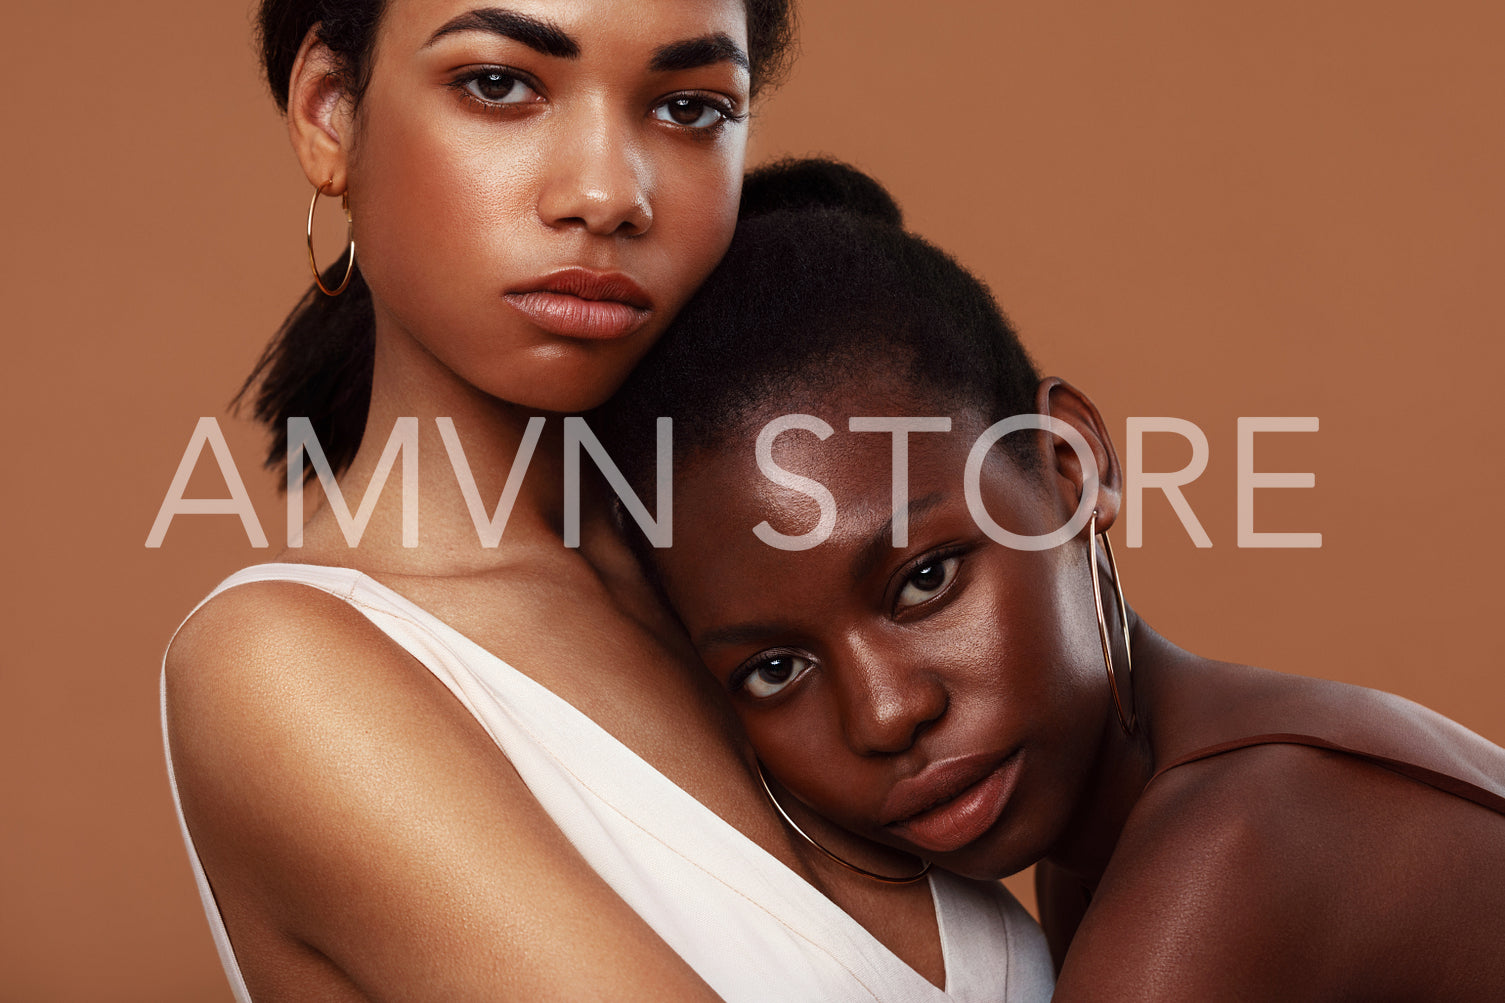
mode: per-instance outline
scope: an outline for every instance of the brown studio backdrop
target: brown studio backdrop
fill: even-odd
[[[1119,550],[1130,601],[1166,634],[1200,652],[1390,689],[1437,708],[1498,742],[1505,741],[1505,690],[1495,652],[1500,547],[1491,512],[1505,479],[1489,458],[1502,316],[1496,285],[1505,257],[1505,143],[1499,125],[1501,8],[1488,2],[1218,5],[1182,0],[1131,5],[806,0],[798,71],[755,122],[755,155],[828,151],[867,167],[896,191],[913,225],[987,278],[1043,365],[1093,394],[1119,436],[1126,416],[1174,415],[1200,424],[1212,447],[1208,472],[1185,492],[1215,544],[1196,550],[1161,498],[1148,497],[1143,549]],[[225,572],[260,559],[231,517],[181,519],[156,552],[142,543],[198,415],[217,415],[306,281],[300,240],[306,187],[258,80],[246,8],[165,0],[129,6],[86,0],[57,10],[31,4],[11,11],[1,46],[8,94],[3,112],[5,411],[6,634],[0,1000],[226,1000],[165,789],[156,714],[158,657],[178,618]],[[1235,421],[1240,415],[1319,416],[1320,433],[1262,438],[1261,469],[1316,472],[1315,490],[1261,492],[1258,529],[1322,532],[1321,550],[1239,550],[1235,544]],[[274,544],[282,538],[282,512],[269,476],[255,471],[259,433],[227,419],[225,429]],[[1152,470],[1181,466],[1190,451],[1168,438],[1149,451]],[[218,495],[217,478],[202,470],[194,490]]]

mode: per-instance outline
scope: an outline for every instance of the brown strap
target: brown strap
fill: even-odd
[[[1150,780],[1150,784],[1168,771],[1183,765],[1247,747],[1274,744],[1299,745],[1349,755],[1369,762],[1400,775],[1469,801],[1505,816],[1505,797],[1459,778],[1410,763],[1342,746],[1318,737],[1298,734],[1272,733],[1238,739],[1203,748],[1178,758],[1158,769]]]

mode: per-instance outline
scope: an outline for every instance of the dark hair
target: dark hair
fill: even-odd
[[[250,397],[255,418],[268,426],[272,436],[265,466],[279,470],[285,463],[287,417],[308,417],[335,472],[342,471],[351,462],[359,446],[370,401],[374,352],[374,316],[370,293],[357,266],[348,289],[339,297],[325,297],[312,286],[282,325],[236,396],[236,404]],[[352,103],[358,107],[370,79],[372,53],[387,0],[262,0],[257,23],[263,66],[274,100],[283,112],[287,110],[292,68],[305,37],[314,28],[337,62],[342,83]],[[794,0],[745,0],[752,95],[781,81],[793,57],[795,27]],[[340,260],[322,276],[326,286],[335,287],[342,277],[344,262]]]
[[[744,185],[743,214],[726,257],[592,423],[639,495],[654,479],[655,418],[672,417],[675,460],[721,444],[748,421],[782,405],[792,409],[847,382],[894,374],[905,380],[912,399],[937,408],[976,407],[992,420],[1033,411],[1039,374],[985,285],[943,251],[903,229],[899,208],[877,182],[853,168],[826,159],[783,162],[753,173]],[[1031,436],[1005,438],[1002,445],[1028,468],[1036,456]]]

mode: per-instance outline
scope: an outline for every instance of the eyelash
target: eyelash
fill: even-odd
[[[500,102],[483,99],[470,91],[469,85],[487,77],[496,76],[508,78],[528,88],[541,98],[543,93],[540,85],[527,74],[504,66],[495,65],[471,68],[453,79],[450,85],[467,104],[490,113],[506,113],[519,107],[536,103],[535,101],[513,102]]]
[[[668,95],[651,107],[650,112],[655,112],[659,109],[673,102],[686,99],[700,102],[712,109],[718,116],[717,121],[707,126],[690,126],[672,122],[664,122],[672,127],[702,134],[712,134],[720,131],[729,124],[743,123],[749,116],[746,112],[738,113],[733,102],[723,96],[708,92],[686,91]]]
[[[505,66],[483,66],[471,69],[451,81],[450,86],[469,104],[489,113],[504,113],[517,107],[537,103],[533,101],[513,102],[488,101],[470,92],[469,84],[490,76],[500,76],[513,79],[542,97],[542,87],[527,74]],[[650,114],[674,101],[687,99],[704,103],[716,113],[717,119],[713,124],[705,126],[692,126],[654,118],[675,129],[701,135],[711,135],[719,132],[730,123],[741,123],[747,120],[748,112],[738,112],[734,103],[722,95],[698,91],[684,91],[665,96],[650,108]]]
[[[951,595],[956,587],[962,566],[961,560],[970,549],[965,546],[958,545],[927,553],[907,564],[893,577],[888,604],[892,616],[897,619],[909,615],[914,611],[929,608],[935,602]],[[897,605],[900,595],[916,573],[923,568],[944,563],[955,558],[959,562],[948,579],[938,592],[923,601],[904,607]]]
[[[913,611],[933,608],[933,604],[952,596],[957,586],[962,566],[961,560],[971,548],[964,545],[957,545],[925,554],[904,566],[893,578],[888,603],[893,619],[901,619]],[[762,652],[732,671],[726,682],[729,692],[760,702],[775,699],[818,665],[811,656],[792,650],[783,649]],[[957,563],[941,588],[933,596],[903,608],[898,606],[899,597],[916,573],[925,568],[955,560]],[[747,692],[748,680],[762,669],[779,660],[787,660],[807,663],[803,669],[797,672],[774,693],[763,696]]]
[[[790,650],[763,651],[733,671],[727,681],[728,690],[735,695],[744,695],[748,698],[760,702],[777,698],[787,689],[815,667],[815,660],[809,656]],[[808,663],[805,668],[797,673],[776,692],[766,696],[761,696],[747,692],[747,681],[758,671],[771,663],[780,659],[801,661]]]

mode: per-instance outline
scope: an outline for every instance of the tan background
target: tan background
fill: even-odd
[[[1397,690],[1505,742],[1505,687],[1498,652],[1501,548],[1494,509],[1505,492],[1495,433],[1505,257],[1505,142],[1501,128],[1503,7],[1489,0],[1429,3],[994,3],[807,0],[802,62],[755,126],[758,154],[827,150],[865,166],[894,187],[915,226],[986,276],[1045,367],[1093,393],[1116,430],[1128,415],[1174,415],[1199,423],[1211,442],[1211,467],[1187,492],[1216,546],[1196,551],[1159,497],[1148,499],[1144,549],[1121,553],[1130,599],[1161,630],[1197,651]],[[157,659],[177,620],[222,574],[258,558],[231,517],[180,519],[158,552],[142,544],[198,415],[218,415],[306,279],[299,242],[307,190],[259,83],[241,0],[10,5],[0,52],[3,132],[4,476],[3,806],[0,810],[0,1000],[226,1000],[166,793],[156,716]],[[1261,468],[1316,472],[1316,490],[1261,493],[1259,529],[1323,532],[1320,551],[1235,548],[1235,422],[1239,415],[1318,415],[1321,432],[1262,439]],[[269,478],[255,471],[259,435],[227,421],[233,448],[275,543],[283,522]],[[1180,466],[1188,452],[1170,443],[1150,454],[1158,468]]]

